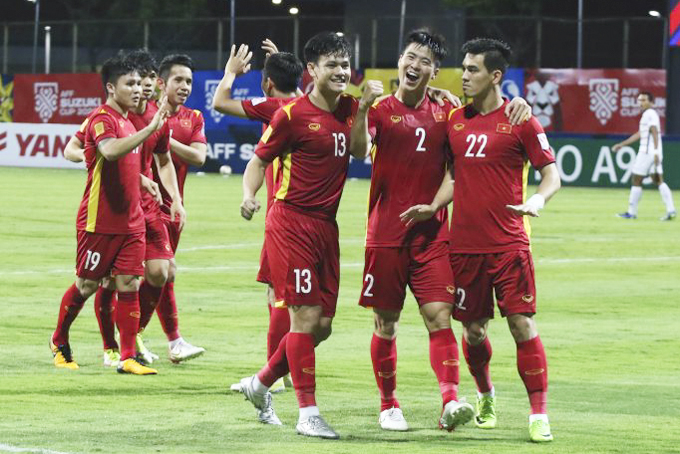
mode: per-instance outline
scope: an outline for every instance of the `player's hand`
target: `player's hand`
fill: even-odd
[[[531,118],[532,107],[527,103],[527,101],[520,97],[516,97],[512,99],[505,109],[505,115],[509,118],[511,125],[519,125],[524,123]]]
[[[622,144],[618,143],[611,147],[611,151],[614,152],[616,152],[620,150],[623,146]]]
[[[148,126],[154,132],[160,130],[169,115],[170,111],[170,107],[167,101],[167,96],[164,95],[160,100],[158,106],[158,110],[155,114]]]
[[[230,56],[225,67],[225,73],[231,73],[237,76],[247,73],[251,68],[250,60],[252,59],[253,53],[248,50],[248,46],[244,44],[240,44],[237,52],[235,45],[231,46]]]
[[[445,104],[445,100],[448,100],[454,107],[458,107],[462,105],[461,99],[454,95],[449,91],[444,89],[427,86],[427,94],[430,99],[438,104],[438,105],[442,106]]]
[[[185,224],[187,215],[182,203],[180,200],[173,200],[170,209],[170,216],[173,223],[177,219],[179,222],[179,229],[182,230]]]
[[[363,91],[362,96],[360,100],[360,108],[364,110],[368,109],[375,101],[378,97],[382,95],[384,91],[382,82],[378,80],[368,80],[365,85]]]
[[[259,211],[260,207],[259,201],[253,197],[254,198],[244,198],[244,199],[240,207],[241,212],[241,216],[247,220],[251,219],[255,212]]]
[[[518,216],[522,216],[527,215],[533,217],[539,217],[538,208],[532,205],[528,204],[522,204],[520,205],[506,205],[506,208]]]
[[[437,210],[433,206],[425,204],[420,204],[411,207],[402,213],[400,215],[400,219],[403,224],[407,227],[419,222],[425,221],[433,217]]]
[[[145,176],[140,174],[140,185],[142,189],[152,195],[154,199],[158,204],[162,204],[162,197],[160,189],[158,184],[154,181]]]
[[[261,48],[265,51],[265,58],[269,58],[272,55],[279,52],[278,48],[277,47],[274,42],[267,38],[263,42],[262,40],[262,44]]]

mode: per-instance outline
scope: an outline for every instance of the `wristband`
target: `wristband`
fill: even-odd
[[[526,201],[526,204],[531,206],[539,210],[545,207],[545,198],[540,194],[537,193],[533,195]]]

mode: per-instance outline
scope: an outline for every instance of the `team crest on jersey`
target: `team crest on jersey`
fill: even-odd
[[[455,287],[452,285],[447,285],[446,289],[450,294],[454,294],[455,292]]]
[[[530,294],[528,294],[523,296],[522,295],[522,300],[526,303],[528,304],[532,302],[534,300],[534,296]]]
[[[513,127],[509,124],[498,123],[497,126],[496,132],[506,134],[511,134],[512,128]]]
[[[391,121],[395,123],[399,123],[402,119],[402,117],[400,116],[395,115],[391,116]]]
[[[436,122],[442,122],[446,121],[446,114],[443,112],[434,112],[433,115]]]
[[[309,129],[313,131],[317,131],[320,129],[321,125],[318,123],[310,123],[308,126]]]
[[[458,123],[454,125],[454,130],[459,131],[463,129],[464,129],[465,125],[462,123]]]
[[[191,120],[189,119],[180,119],[180,126],[184,128],[191,128]]]

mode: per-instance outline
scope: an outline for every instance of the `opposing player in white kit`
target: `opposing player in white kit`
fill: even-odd
[[[648,92],[640,92],[637,100],[642,112],[642,116],[640,122],[639,131],[612,147],[612,151],[616,151],[639,140],[639,150],[635,160],[632,172],[632,185],[629,200],[629,207],[627,211],[617,216],[627,219],[637,219],[637,209],[642,193],[642,182],[644,177],[651,176],[652,180],[658,187],[662,200],[666,207],[666,215],[661,217],[661,221],[669,221],[677,217],[670,188],[663,180],[663,171],[662,167],[663,153],[660,120],[658,113],[653,109],[654,96]]]

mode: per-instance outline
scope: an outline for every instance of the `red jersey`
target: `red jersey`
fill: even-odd
[[[447,117],[452,108],[450,103],[440,106],[426,97],[417,108],[408,107],[394,96],[390,96],[372,105],[368,114],[369,132],[373,138],[371,187],[369,197],[366,247],[388,247],[415,246],[438,241],[444,242],[448,240],[448,212],[446,208],[441,209],[428,221],[414,224],[407,229],[398,216],[413,205],[430,203],[440,187],[446,171],[446,165],[450,158],[450,152],[447,143]]]
[[[291,102],[294,98],[282,98],[263,97],[240,101],[241,105],[249,119],[263,122],[263,133],[265,132],[275,112],[281,107]],[[278,174],[279,167],[279,160],[275,159],[270,166],[267,166],[265,173],[265,183],[267,195],[266,213],[272,205],[274,198],[274,188]]]
[[[280,200],[310,216],[329,219],[335,219],[349,164],[349,140],[352,121],[358,106],[358,101],[349,95],[342,95],[335,112],[327,112],[313,105],[308,96],[300,97],[277,111],[254,152],[264,161],[271,162],[277,157],[281,159],[282,165],[281,176],[275,184],[275,199]]]
[[[207,142],[204,132],[204,119],[202,113],[198,110],[191,110],[182,104],[177,112],[167,118],[166,124],[170,132],[170,137],[183,144],[188,146],[195,142],[206,144]],[[183,199],[183,193],[184,185],[188,171],[189,164],[186,163],[174,153],[171,153],[177,176],[177,180],[180,193]],[[159,180],[157,180],[161,188],[163,199],[163,211],[169,215],[172,200],[168,192],[162,186]]]
[[[507,100],[501,107],[485,115],[481,115],[470,105],[452,111],[448,123],[448,134],[450,146],[453,151],[455,180],[450,245],[452,252],[473,254],[502,252],[529,249],[528,224],[526,217],[516,216],[505,205],[517,205],[525,202],[529,163],[537,170],[555,161],[554,157],[543,129],[535,117],[520,126],[511,126],[504,112]]]
[[[76,229],[89,232],[109,234],[125,234],[145,232],[145,225],[140,200],[140,167],[139,146],[116,161],[107,161],[97,150],[98,144],[105,139],[129,137],[137,132],[131,122],[109,106],[103,104],[91,118],[85,129],[85,160],[88,171],[88,177],[84,194],[78,213]]]

